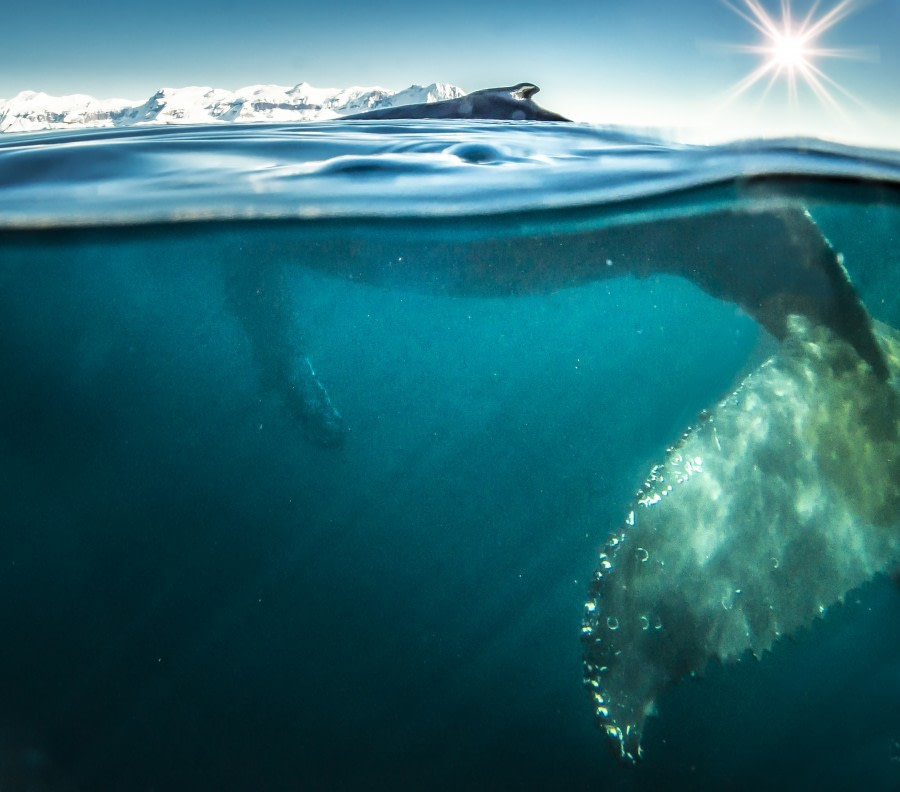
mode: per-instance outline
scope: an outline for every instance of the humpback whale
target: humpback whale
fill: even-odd
[[[603,546],[584,609],[582,632],[585,683],[595,715],[619,758],[630,764],[641,758],[644,726],[664,688],[686,676],[701,674],[709,663],[765,654],[779,638],[812,623],[849,592],[900,561],[900,332],[871,320],[836,252],[802,204],[720,208],[684,216],[649,216],[554,238],[521,234],[472,241],[407,239],[398,259],[395,239],[328,239],[311,244],[304,263],[329,273],[383,286],[463,296],[506,296],[554,291],[603,278],[669,273],[689,279],[710,295],[736,303],[782,343],[777,354],[744,380],[736,391],[706,413],[648,474],[623,522]],[[538,89],[528,82],[516,86],[479,91],[461,99],[362,113],[351,119],[462,119],[565,120],[530,101]],[[316,398],[297,401],[336,427],[336,412],[321,383],[315,382]]]
[[[616,215],[594,211],[507,216],[465,220],[463,234],[458,219],[419,217],[365,219],[351,216],[349,221],[266,224],[263,233],[245,232],[240,222],[233,231],[222,225],[210,236],[204,224],[174,223],[161,230],[167,242],[157,249],[172,254],[158,278],[150,261],[145,282],[137,281],[117,311],[103,314],[96,343],[88,334],[85,352],[77,348],[74,360],[84,373],[75,383],[107,370],[114,374],[112,363],[130,358],[129,337],[114,340],[122,356],[109,356],[110,365],[103,369],[92,360],[108,355],[100,342],[120,325],[109,318],[127,317],[131,306],[155,305],[154,290],[167,290],[171,273],[189,269],[191,287],[158,304],[167,312],[148,311],[134,327],[152,334],[159,319],[169,317],[168,305],[183,328],[194,330],[193,304],[179,295],[196,296],[204,301],[197,325],[208,322],[209,332],[223,332],[223,339],[243,343],[233,354],[218,349],[219,362],[163,395],[162,406],[184,398],[194,416],[218,395],[218,389],[197,394],[190,386],[196,383],[217,386],[219,377],[239,374],[239,381],[224,394],[228,402],[213,414],[226,420],[235,415],[234,407],[257,411],[259,386],[272,390],[306,438],[317,445],[338,445],[346,436],[344,416],[351,425],[355,418],[352,409],[338,411],[342,394],[336,387],[333,401],[327,392],[328,366],[316,359],[315,347],[298,338],[306,321],[351,306],[365,307],[369,296],[361,294],[359,303],[347,288],[347,302],[324,290],[310,311],[304,310],[303,284],[318,282],[291,277],[296,266],[316,267],[329,275],[395,289],[416,289],[434,294],[507,297],[568,289],[600,279],[619,277],[647,278],[662,273],[687,279],[710,294],[739,306],[782,342],[775,356],[755,372],[731,395],[712,405],[672,451],[658,447],[660,463],[634,483],[644,482],[631,505],[609,522],[603,517],[594,524],[601,552],[595,562],[597,573],[574,604],[585,603],[583,618],[570,620],[571,646],[581,649],[587,693],[582,703],[601,726],[600,736],[626,764],[638,761],[653,721],[648,721],[656,707],[666,708],[665,691],[684,677],[703,673],[707,665],[764,655],[776,642],[820,617],[863,581],[888,569],[897,559],[900,465],[898,392],[900,355],[897,331],[871,321],[842,264],[841,258],[799,201],[768,198],[765,203],[731,201],[732,189],[723,201],[689,212],[681,196],[659,209],[660,203],[632,204]],[[219,435],[217,423],[200,425],[196,434],[184,421],[175,422],[152,457],[134,453],[134,434],[125,422],[111,421],[105,412],[110,401],[136,394],[148,408],[133,414],[148,416],[144,431],[148,438],[162,414],[157,408],[156,395],[168,386],[164,379],[146,384],[128,368],[122,377],[122,388],[106,391],[109,380],[100,375],[71,408],[86,416],[76,424],[70,464],[88,459],[85,482],[120,484],[112,465],[134,459],[134,473],[143,477],[159,468],[161,479],[153,477],[144,497],[134,503],[150,505],[150,521],[165,521],[168,512],[155,509],[157,502],[190,501],[190,511],[172,511],[177,515],[194,514],[194,481],[203,485],[196,506],[214,539],[216,515],[229,516],[232,505],[239,507],[232,524],[237,527],[266,523],[269,512],[276,516],[274,551],[280,552],[280,540],[306,524],[295,507],[283,504],[288,485],[304,490],[303,503],[316,507],[320,496],[315,476],[323,455],[301,450],[282,473],[276,451],[292,453],[290,437],[252,447],[233,467],[199,464],[196,475],[188,466],[194,459],[201,463],[218,449],[231,450],[234,440],[253,437],[253,422],[244,422],[208,449],[202,441]],[[118,245],[106,246],[107,239],[135,236],[134,226],[103,230],[95,240],[92,230],[45,229],[38,232],[51,244],[43,255],[60,263],[28,268],[30,236],[24,235],[22,250],[3,267],[11,288],[3,288],[4,304],[12,304],[23,318],[34,308],[34,321],[5,322],[4,327],[29,329],[42,350],[66,333],[71,322],[65,313],[57,331],[43,336],[43,327],[57,309],[57,295],[73,293],[72,307],[86,314],[93,304],[67,285],[80,283],[84,274],[101,283],[107,270],[65,264],[66,242],[91,242],[85,251],[98,259],[119,251]],[[66,410],[57,415],[54,384],[73,380],[44,377],[44,370],[58,363],[74,344],[44,355],[45,365],[36,366],[32,375],[29,356],[31,338],[23,335],[22,354],[9,343],[7,359],[23,372],[13,405],[26,405],[34,393],[41,395],[35,417],[21,423],[19,409],[10,412],[8,425],[25,427],[4,440],[29,451],[23,465],[11,454],[10,459],[30,482],[33,458],[48,486],[59,490],[55,466],[45,467],[44,436],[30,431],[32,425],[42,426],[46,413],[52,429],[68,420]],[[330,493],[342,494],[347,474],[365,474],[368,468],[353,458],[358,454],[380,466],[384,450],[372,444],[361,420],[352,443],[344,439],[343,460],[325,460]],[[334,513],[364,530],[370,527],[365,512],[370,493],[381,496],[383,483],[405,475],[404,465],[391,464],[390,476],[375,468],[375,478],[354,491],[363,492],[363,500],[339,504]],[[220,469],[226,473],[246,470],[259,459],[272,461],[274,476],[264,467],[256,478],[273,478],[272,482],[251,491],[260,495],[217,503],[220,492],[243,485],[236,476],[211,476]],[[346,122],[352,133],[368,139],[359,149],[370,154],[369,139],[375,140],[375,156],[326,162],[333,167],[379,167],[378,121]],[[186,349],[176,362],[204,362],[207,335],[167,330],[166,342]],[[319,522],[315,514],[309,525],[320,526],[329,541],[307,547],[337,548],[339,557],[334,566],[339,573],[349,541],[342,538],[342,520]],[[450,462],[466,465],[466,459],[430,436],[422,442],[434,447],[422,477]],[[94,427],[108,425],[113,455],[94,470],[93,459],[105,447],[81,442]],[[455,125],[452,150],[436,134],[428,151],[441,150],[440,164],[452,163],[457,141],[477,124]],[[234,599],[243,615],[255,611],[256,577],[248,577]],[[106,497],[102,485],[94,496],[80,502],[85,522],[94,520],[93,505],[123,499]],[[527,590],[527,581],[503,594],[503,604],[520,608],[519,616],[527,617],[534,609],[522,610],[518,592]],[[171,496],[154,482],[168,483],[173,473],[189,475],[188,486]],[[411,145],[432,141],[426,122],[416,122],[406,127],[414,132]],[[287,571],[293,570],[295,559],[314,558],[302,543],[284,557]],[[462,167],[487,180],[502,169],[473,162]],[[385,500],[382,524],[405,508],[401,497]],[[460,366],[455,374],[465,377],[465,360],[456,354],[441,354],[439,365]],[[346,619],[340,621],[338,652],[359,642],[345,628]],[[235,554],[237,566],[264,570],[253,543],[253,558]],[[44,172],[31,166],[28,148],[23,148],[16,165],[25,175]],[[368,187],[367,181],[348,170],[338,176],[349,187]],[[116,306],[118,279],[95,291]],[[396,459],[418,467],[419,449],[412,444]],[[174,466],[148,463],[197,448]],[[41,498],[30,499],[31,488],[22,491],[21,501],[34,500],[40,508],[20,513],[44,515]],[[322,338],[339,329],[339,319],[354,320],[344,313],[313,339]],[[605,318],[606,325],[635,321],[620,311]],[[62,507],[73,499],[77,477],[63,489]],[[109,513],[102,536],[117,528],[112,518],[121,513],[117,505]],[[375,355],[367,382],[378,382],[380,357]],[[190,555],[172,574],[190,574],[194,566]],[[155,355],[133,372],[157,372]],[[491,427],[486,411],[467,431]],[[121,277],[144,267],[144,258],[135,257]],[[385,433],[406,423],[402,415],[384,423]],[[483,448],[480,440],[455,446],[466,453]],[[411,322],[435,321],[433,316],[416,309]],[[703,338],[683,353],[704,356]],[[352,617],[358,593],[352,586],[346,602]],[[20,297],[15,288],[19,269],[28,288]],[[78,146],[64,146],[63,156],[81,155]],[[69,275],[52,289],[47,288],[56,273]],[[324,139],[336,127],[319,127],[314,133]],[[162,568],[168,568],[169,548],[161,546]],[[258,370],[247,377],[248,350]],[[294,613],[293,600],[285,600],[285,619]],[[368,564],[368,547],[352,553]],[[219,560],[223,555],[209,556],[201,547],[201,560]],[[524,625],[508,635],[528,635],[528,625]],[[499,448],[498,452],[515,460],[515,450]],[[402,383],[414,383],[415,372],[407,371]],[[398,336],[372,334],[373,343]],[[404,129],[399,122],[387,121],[385,129]],[[398,398],[418,395],[397,387]],[[324,350],[347,349],[346,344],[325,345]],[[192,270],[192,255],[200,259],[197,275]],[[325,146],[323,156],[345,149]],[[169,151],[151,135],[153,148]],[[379,576],[361,581],[378,587]],[[483,388],[465,390],[478,399]],[[358,354],[365,357],[371,351],[360,344]],[[527,432],[496,437],[514,436],[529,441]],[[623,375],[638,378],[640,371],[623,371]],[[603,344],[599,338],[582,340],[586,344]],[[585,520],[595,511],[588,506],[583,509]],[[127,138],[132,152],[140,140]],[[614,311],[614,299],[600,302]],[[585,502],[591,504],[590,490],[585,486]],[[525,515],[531,502],[518,505]],[[337,590],[346,580],[337,574]],[[485,620],[488,629],[500,620]],[[220,315],[223,300],[229,314]],[[126,402],[123,417],[132,415]],[[384,135],[392,146],[397,137]],[[838,726],[853,730],[853,722]],[[482,636],[481,625],[471,634]],[[369,398],[361,388],[359,400]],[[48,154],[36,145],[37,155]],[[134,609],[123,609],[126,619]],[[519,474],[528,475],[511,461]],[[513,384],[504,393],[516,393]],[[158,230],[148,229],[151,240]],[[162,373],[184,370],[164,368]],[[358,336],[365,337],[363,322]],[[504,414],[502,426],[511,423]],[[350,369],[345,380],[354,380]],[[505,617],[498,603],[498,617]],[[382,186],[377,180],[373,194]]]
[[[571,120],[541,107],[531,99],[540,89],[532,83],[523,82],[513,86],[478,90],[459,98],[430,103],[405,105],[349,115],[343,118],[359,120],[402,119],[485,119],[523,121],[527,120],[567,122]]]

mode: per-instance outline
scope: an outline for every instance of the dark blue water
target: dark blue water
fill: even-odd
[[[379,125],[357,125],[175,129],[6,137],[0,140],[0,757],[0,788],[45,790],[542,789],[900,789],[900,590],[882,575],[758,662],[749,658],[672,687],[648,726],[641,766],[619,766],[595,726],[581,680],[580,618],[598,547],[619,523],[647,470],[701,410],[721,399],[775,344],[743,311],[672,275],[591,279],[572,287],[508,295],[461,295],[397,266],[377,284],[336,260],[358,246],[378,256],[443,245],[546,239],[548,268],[565,261],[572,230],[646,218],[689,216],[708,207],[801,199],[840,252],[866,306],[878,319],[900,327],[898,156],[808,143],[692,149],[611,133],[549,125]],[[329,445],[293,410],[278,366],[306,357],[344,423],[340,442]]]

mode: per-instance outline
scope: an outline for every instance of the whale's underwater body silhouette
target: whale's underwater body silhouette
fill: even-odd
[[[602,550],[585,607],[582,631],[585,681],[596,716],[620,759],[630,763],[640,758],[643,727],[662,689],[679,679],[702,671],[709,662],[762,654],[780,637],[807,625],[859,585],[891,568],[900,558],[900,333],[884,325],[873,325],[835,252],[804,208],[795,203],[760,208],[732,209],[621,224],[567,239],[567,267],[548,269],[545,237],[518,237],[479,245],[410,243],[401,279],[378,263],[392,259],[373,248],[360,258],[353,242],[331,240],[310,251],[308,265],[371,283],[457,295],[503,296],[551,291],[607,277],[663,273],[684,276],[715,297],[735,302],[782,342],[779,351],[732,394],[710,409],[651,472],[622,524]],[[393,108],[349,117],[362,120],[449,118],[565,121],[530,100],[538,89],[528,82],[507,88],[486,89],[457,100]],[[292,383],[287,390],[307,393],[297,412],[322,410],[322,422],[333,421],[337,411],[317,379],[304,389]]]

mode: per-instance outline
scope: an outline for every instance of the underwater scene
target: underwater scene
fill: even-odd
[[[290,125],[151,127],[4,135],[0,140],[0,790],[606,789],[900,790],[900,153],[796,139],[692,147],[625,131],[547,121],[376,118]]]

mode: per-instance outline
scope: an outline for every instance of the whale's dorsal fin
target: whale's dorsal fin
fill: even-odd
[[[485,95],[494,94],[499,96],[503,96],[507,95],[513,99],[522,101],[529,100],[540,91],[539,87],[531,83],[523,82],[513,86],[496,88],[483,89],[470,93],[469,96],[476,95]]]
[[[521,83],[514,87],[512,93],[515,99],[529,100],[540,91],[538,86],[528,83]]]

